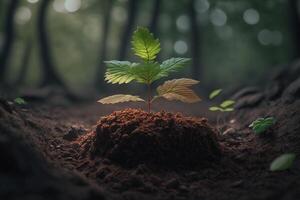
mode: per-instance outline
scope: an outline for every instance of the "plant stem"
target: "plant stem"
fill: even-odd
[[[151,94],[151,84],[149,83],[147,84],[148,90],[148,98],[147,102],[148,106],[148,113],[150,113],[151,109],[151,97],[152,99]]]

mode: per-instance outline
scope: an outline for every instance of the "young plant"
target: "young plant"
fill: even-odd
[[[213,106],[209,107],[209,110],[215,112],[215,111],[226,112],[230,112],[234,110],[233,106],[235,103],[235,101],[231,100],[226,100],[224,101],[219,105],[215,106]],[[211,100],[218,96],[222,91],[222,89],[218,89],[214,90],[210,93],[209,98]]]
[[[222,104],[216,105],[209,107],[209,110],[213,112],[229,112],[234,111],[233,105],[235,104],[235,101],[231,100],[226,100],[221,103]],[[222,90],[223,89],[215,89],[217,90],[213,90],[209,95],[209,99],[211,100],[215,98],[221,94]],[[220,116],[218,113],[216,121],[217,123],[217,127],[221,127],[220,126]],[[224,124],[225,122],[224,118],[222,116],[222,122],[221,124]],[[216,129],[219,131],[220,131],[219,128]]]
[[[270,171],[283,171],[289,169],[293,164],[296,157],[296,154],[292,153],[286,153],[281,155],[275,159],[274,159],[270,165]]]
[[[141,59],[141,63],[137,63],[126,61],[118,61],[114,60],[110,61],[106,61],[107,69],[105,75],[105,79],[108,83],[117,84],[126,84],[133,81],[147,85],[148,90],[147,99],[145,100],[140,97],[127,94],[118,94],[100,99],[98,102],[104,104],[112,104],[131,101],[142,101],[147,103],[148,107],[148,112],[150,112],[153,101],[162,97],[168,100],[177,100],[188,103],[192,103],[200,101],[200,99],[190,87],[200,82],[199,81],[187,78],[175,79],[167,81],[157,88],[157,95],[153,97],[151,93],[151,86],[153,82],[167,76],[172,72],[176,72],[186,66],[190,60],[189,58],[171,58],[159,64],[156,60],[157,55],[160,51],[160,44],[159,40],[154,38],[153,34],[146,28],[138,27],[134,33],[132,39],[132,49],[135,55]]]
[[[252,122],[249,126],[256,134],[261,134],[268,130],[271,126],[275,124],[275,119],[272,117],[268,117],[266,118],[259,118]]]
[[[23,98],[19,97],[18,97],[14,99],[14,103],[18,104],[19,105],[26,105],[27,103]]]

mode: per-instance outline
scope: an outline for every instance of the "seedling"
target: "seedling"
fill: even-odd
[[[117,84],[126,84],[135,81],[139,83],[147,85],[148,91],[147,100],[145,100],[140,97],[127,94],[118,94],[103,98],[98,101],[103,104],[112,104],[131,101],[140,101],[148,103],[148,112],[150,112],[152,103],[157,99],[162,97],[168,100],[177,100],[188,103],[192,103],[200,101],[200,99],[194,91],[190,87],[199,83],[199,81],[187,78],[175,79],[167,81],[163,84],[157,87],[157,95],[153,97],[151,93],[151,86],[153,82],[167,76],[171,73],[180,70],[188,64],[190,60],[189,58],[171,58],[159,64],[156,60],[157,55],[160,51],[160,44],[159,40],[154,38],[153,34],[146,28],[138,27],[134,33],[132,39],[132,49],[135,55],[141,59],[141,63],[135,63],[127,61],[118,61],[114,60],[110,61],[106,61],[107,69],[105,75],[105,79],[108,83]]]
[[[297,156],[293,153],[286,153],[281,155],[275,159],[274,159],[270,165],[270,171],[283,171],[289,169],[293,164],[296,157]]]
[[[18,97],[14,99],[14,103],[18,104],[19,105],[26,105],[27,103],[23,98],[19,97]]]
[[[221,103],[222,104],[216,105],[209,107],[209,110],[213,112],[229,112],[234,111],[233,105],[235,104],[235,101],[231,100],[226,100]],[[213,90],[209,95],[209,99],[211,100],[215,98],[221,94],[222,90],[223,89],[215,89],[217,90]],[[220,117],[218,113],[217,117],[216,122],[217,120],[217,127],[221,126],[220,125]],[[224,124],[225,123],[223,117],[222,120],[222,124]]]
[[[268,130],[271,126],[275,124],[275,119],[272,117],[268,117],[266,118],[259,118],[252,122],[249,126],[256,134],[261,134]]]
[[[222,92],[222,89],[218,89],[214,90],[210,93],[209,98],[211,100],[217,96]]]
[[[215,112],[215,111],[226,112],[230,112],[234,110],[233,106],[235,103],[235,101],[231,100],[226,100],[221,103],[221,104],[217,106],[213,106],[209,107],[209,110]],[[214,90],[210,93],[209,98],[211,100],[218,96],[219,96],[219,95],[222,91],[222,89],[218,89]]]

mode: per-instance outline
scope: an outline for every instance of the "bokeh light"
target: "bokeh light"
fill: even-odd
[[[66,12],[65,9],[64,4],[64,0],[55,0],[53,3],[53,8],[56,12],[60,12],[61,13]]]
[[[208,0],[197,0],[195,3],[195,8],[197,12],[201,14],[206,12],[208,11],[210,7],[210,2],[209,4]]]
[[[27,0],[28,3],[32,3],[33,4],[38,2],[40,0]]]
[[[75,12],[80,9],[81,5],[81,0],[65,0],[64,6],[65,6],[66,11],[71,12]]]
[[[113,8],[112,12],[112,16],[114,20],[121,23],[127,20],[127,15],[126,11],[123,7],[117,6]]]
[[[177,54],[181,54],[182,55],[186,53],[188,49],[188,46],[186,42],[182,40],[179,40],[175,42],[174,46],[174,50]]]
[[[260,16],[257,10],[250,8],[252,9],[248,9],[244,12],[243,17],[244,21],[248,24],[253,25],[258,23],[260,18]]]
[[[283,37],[281,32],[279,31],[273,31],[266,29],[262,29],[258,34],[258,39],[260,43],[261,44],[265,46],[270,45],[277,45],[275,46],[281,45]]]
[[[24,24],[28,22],[31,18],[32,14],[30,9],[28,7],[22,6],[23,7],[19,7],[16,13],[15,22],[18,24]]]
[[[180,30],[181,32],[185,32],[188,31],[190,27],[190,23],[189,18],[187,15],[182,15],[178,17],[176,21],[176,25],[179,31]]]
[[[210,17],[211,23],[216,26],[224,26],[226,24],[227,20],[227,16],[225,12],[223,10],[219,9],[215,9],[211,12]]]

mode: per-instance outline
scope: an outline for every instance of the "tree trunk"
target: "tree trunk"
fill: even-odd
[[[41,86],[50,85],[57,85],[62,87],[65,88],[65,84],[64,83],[57,73],[54,66],[52,55],[48,39],[47,30],[46,26],[47,22],[46,18],[47,12],[48,7],[51,0],[42,0],[40,4],[40,9],[39,7],[38,15],[37,28],[38,34],[37,34],[39,42],[39,48],[42,63],[42,67],[43,79],[42,78]]]
[[[101,89],[105,90],[104,78],[105,70],[105,66],[104,61],[106,60],[107,50],[108,35],[110,26],[111,16],[111,12],[113,5],[113,0],[107,0],[106,2],[105,13],[104,13],[102,30],[103,32],[101,40],[100,57],[99,64],[97,69],[95,85],[97,89]]]
[[[32,49],[32,41],[30,38],[26,43],[23,54],[21,62],[20,72],[15,82],[15,86],[18,87],[22,85],[23,84],[28,72],[29,64],[30,57]]]
[[[297,0],[289,0],[289,10],[290,15],[291,27],[294,39],[295,51],[295,55],[298,59],[300,56],[300,22],[299,9],[298,11],[299,5],[299,1]]]
[[[157,33],[157,26],[160,13],[161,6],[162,0],[154,0],[153,7],[152,15],[150,23],[150,30],[155,36]]]
[[[191,25],[191,39],[190,44],[191,48],[192,60],[192,77],[195,79],[201,79],[203,76],[203,70],[201,69],[200,58],[201,53],[200,50],[200,33],[198,29],[197,19],[197,15],[195,10],[194,7],[194,0],[190,0],[189,3],[189,14]]]
[[[5,79],[7,71],[8,63],[11,54],[12,46],[13,44],[15,31],[14,26],[14,20],[15,12],[19,2],[19,0],[10,0],[9,3],[5,20],[4,29],[4,39],[3,48],[1,49],[0,60],[0,84],[5,82],[4,78]]]
[[[119,60],[123,60],[126,58],[127,54],[127,49],[129,42],[131,33],[132,33],[137,13],[138,7],[137,9],[138,0],[129,0],[128,5],[128,9],[127,7],[128,13],[128,19],[124,29],[124,31],[121,37],[120,51],[119,54]]]

